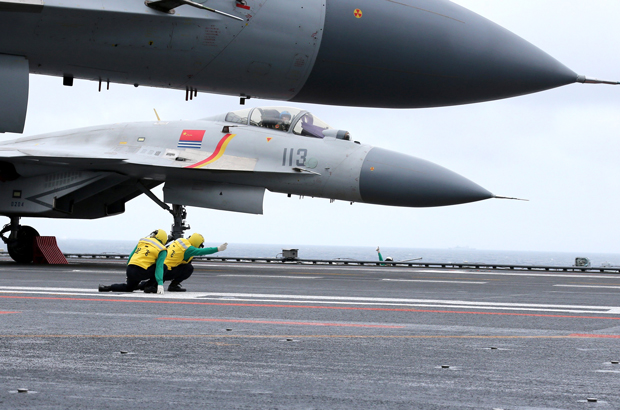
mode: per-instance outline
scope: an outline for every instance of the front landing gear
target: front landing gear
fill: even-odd
[[[186,221],[187,213],[185,207],[186,206],[174,204],[172,206],[172,210],[168,209],[173,217],[173,224],[171,230],[171,235],[173,240],[175,240],[183,237],[184,231],[190,229],[190,225],[186,225]]]
[[[21,264],[28,264],[33,261],[34,245],[35,238],[41,235],[33,228],[29,226],[23,226],[19,225],[19,217],[11,217],[11,222],[5,226],[0,232],[0,236],[7,245],[8,251],[9,254],[14,261]],[[10,231],[8,238],[4,234]]]
[[[187,213],[184,205],[172,204],[172,208],[167,204],[162,201],[147,188],[142,183],[138,183],[137,186],[140,190],[163,209],[168,211],[173,217],[173,226],[172,224],[170,239],[175,240],[183,237],[185,231],[191,228],[186,224]]]

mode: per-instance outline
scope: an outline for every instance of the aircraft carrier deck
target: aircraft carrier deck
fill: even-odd
[[[620,275],[616,273],[420,267],[363,266],[318,264],[195,262],[195,274],[183,284],[189,292],[158,295],[139,293],[97,293],[97,285],[124,281],[124,261],[111,259],[70,259],[67,266],[19,266],[5,259],[0,260],[0,408],[103,408],[326,409],[373,408],[436,409],[620,409]]]

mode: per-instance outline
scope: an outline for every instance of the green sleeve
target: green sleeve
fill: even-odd
[[[186,251],[185,249],[184,257],[184,261],[190,260],[189,259],[189,258],[197,256],[201,256],[211,254],[218,252],[218,248],[217,247],[205,248],[196,248],[192,246],[190,246]]]
[[[165,250],[159,253],[156,263],[155,276],[156,282],[157,280],[158,285],[163,286],[164,268],[164,259],[165,261],[167,255],[167,251]]]
[[[379,261],[383,261],[383,260],[382,256],[380,252],[378,252]]]
[[[127,261],[127,266],[129,263],[129,262],[131,259],[137,248],[137,244],[134,248],[134,249],[130,254]]]

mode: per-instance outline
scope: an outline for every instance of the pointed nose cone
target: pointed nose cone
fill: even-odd
[[[479,88],[475,99],[490,100],[533,93],[577,82],[578,75],[545,52],[511,32],[496,24],[462,7],[460,14],[468,27],[452,33],[452,44],[457,45],[459,66],[452,74],[457,75],[461,74],[466,83],[459,86],[464,96],[467,92],[473,92],[472,88]]]
[[[327,1],[325,27],[316,61],[304,86],[293,100],[329,104],[402,108],[420,108],[473,103],[516,96],[540,91],[576,82],[578,75],[538,48],[498,25],[464,8],[446,0],[407,0],[397,1],[357,0],[354,7],[347,1]]]
[[[365,158],[360,176],[360,192],[363,202],[376,204],[409,207],[430,207],[460,204],[492,198],[493,194],[471,181],[447,169],[428,161],[399,153],[379,148],[372,148]]]

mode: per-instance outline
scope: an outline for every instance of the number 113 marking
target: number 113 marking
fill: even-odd
[[[288,166],[293,166],[294,152],[294,148],[284,148],[283,155],[282,166],[286,166],[288,161]],[[302,148],[297,150],[295,157],[297,166],[304,166],[306,161],[307,155],[308,150]]]

